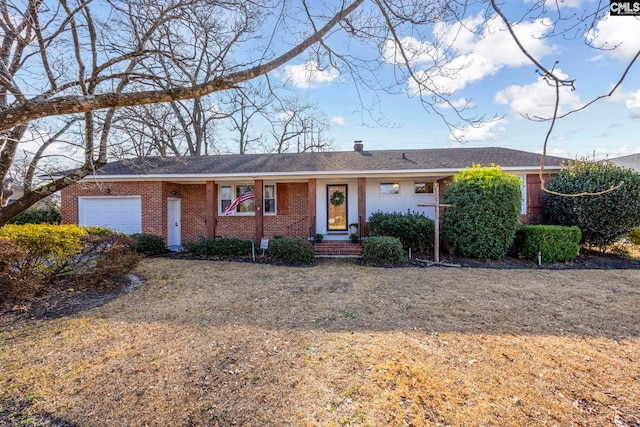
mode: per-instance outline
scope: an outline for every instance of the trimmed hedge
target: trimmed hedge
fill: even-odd
[[[251,255],[252,243],[250,240],[245,240],[229,238],[225,239],[201,239],[194,242],[187,242],[182,245],[185,251],[196,255],[205,256],[239,257],[242,257]]]
[[[397,237],[400,241],[405,249],[411,248],[414,252],[418,253],[433,252],[434,240],[435,226],[434,221],[420,213],[413,212],[408,212],[405,214],[397,212],[389,213],[384,213],[379,211],[372,214],[367,221],[367,225],[370,235],[375,236],[384,236]]]
[[[311,264],[315,257],[313,245],[305,239],[294,237],[282,237],[270,241],[268,249],[266,253],[268,259],[278,262],[295,263]]]
[[[137,252],[147,255],[158,255],[167,252],[167,247],[162,237],[153,234],[141,233],[135,233],[129,236],[138,243],[136,247]]]
[[[516,240],[514,245],[519,254],[527,258],[536,260],[540,250],[543,263],[566,262],[574,261],[578,254],[580,249],[581,232],[579,228],[575,226],[570,227],[549,225],[526,225],[520,227],[517,233]]]
[[[585,192],[597,193],[623,183],[618,189],[594,196],[568,197],[545,193],[545,208],[551,224],[570,226],[578,226],[582,232],[582,242],[589,247],[598,247],[603,250],[640,226],[640,176],[629,169],[622,168],[607,160],[601,161],[578,161],[571,164],[568,168],[561,171],[548,185],[549,190],[566,194],[575,194]]]
[[[513,244],[520,221],[521,203],[521,182],[519,178],[505,173],[497,166],[485,167],[476,165],[461,171],[454,177],[454,183],[448,187],[444,196],[444,203],[453,205],[444,209],[442,225],[443,236],[451,252],[478,259],[502,259]]]
[[[397,237],[385,236],[373,236],[365,239],[362,246],[363,248],[363,258],[365,262],[380,265],[397,265],[406,263],[406,259],[402,243]]]

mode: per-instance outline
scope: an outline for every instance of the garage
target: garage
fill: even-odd
[[[138,233],[142,232],[141,209],[141,196],[115,197],[106,196],[102,197],[78,197],[78,223],[82,226],[98,226],[107,227],[117,231],[129,234]]]

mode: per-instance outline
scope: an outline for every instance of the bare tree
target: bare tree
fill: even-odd
[[[21,200],[0,210],[0,225],[47,195],[81,179],[106,164],[110,136],[118,108],[171,102],[169,109],[180,108],[179,101],[202,98],[215,92],[241,93],[249,84],[304,54],[322,70],[338,70],[345,80],[349,76],[361,93],[378,90],[407,94],[407,81],[425,109],[442,117],[444,123],[452,129],[460,124],[473,125],[483,122],[485,117],[467,116],[466,107],[450,101],[456,93],[438,85],[438,77],[450,78],[465,70],[453,62],[455,35],[433,32],[435,24],[456,22],[466,24],[464,18],[471,8],[485,7],[485,22],[498,15],[505,21],[516,43],[523,46],[515,29],[519,22],[549,16],[550,36],[566,37],[577,33],[576,42],[584,43],[583,29],[592,28],[607,11],[602,2],[595,2],[585,13],[565,16],[561,3],[541,1],[532,3],[516,17],[505,16],[496,1],[480,2],[473,0],[330,0],[325,2],[262,0],[112,0],[101,2],[86,0],[62,0],[47,2],[40,0],[0,1],[0,182],[4,182],[28,125],[36,120],[58,115],[81,115],[84,131],[76,142],[83,145],[84,159],[76,171],[26,192]],[[530,53],[530,60],[558,87],[571,83],[563,80]],[[241,152],[251,145],[251,129],[247,126],[237,141]],[[181,152],[206,150],[205,140],[174,148]],[[157,127],[155,137],[162,139],[171,136],[172,128]],[[349,49],[352,43],[373,48],[357,56]],[[394,79],[382,80],[380,70],[394,66]],[[637,59],[637,54],[620,75],[621,83]],[[256,100],[244,97],[249,106]],[[206,55],[202,52],[206,40]]]

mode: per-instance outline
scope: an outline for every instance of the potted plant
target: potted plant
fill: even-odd
[[[315,233],[314,239],[315,243],[322,243],[322,242],[324,238],[323,234],[319,233],[317,233],[316,235]]]
[[[351,233],[353,234],[350,234],[349,239],[350,239],[352,243],[358,243],[359,239],[359,235],[355,233]]]

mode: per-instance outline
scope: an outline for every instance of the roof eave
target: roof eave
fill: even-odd
[[[201,182],[213,180],[218,181],[231,181],[248,178],[257,179],[263,178],[272,179],[287,179],[320,178],[370,177],[407,176],[449,176],[458,173],[462,168],[444,168],[440,169],[413,169],[391,170],[368,170],[346,171],[297,171],[284,173],[280,172],[238,173],[214,174],[160,174],[92,175],[86,177],[81,181],[173,181],[177,180],[184,181]],[[500,167],[504,172],[525,174],[536,173],[540,172],[540,166],[534,166]],[[559,171],[562,166],[546,166],[544,171]]]

